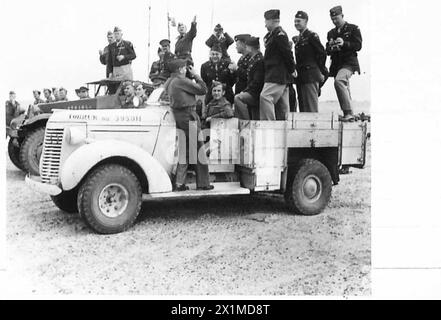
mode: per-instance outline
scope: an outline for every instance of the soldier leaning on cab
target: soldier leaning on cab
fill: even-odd
[[[197,138],[196,141],[189,141],[190,126],[194,129],[199,137],[201,130],[201,122],[199,117],[196,112],[196,95],[203,95],[207,93],[207,86],[200,76],[197,74],[192,66],[186,67],[187,61],[182,59],[175,59],[168,64],[172,75],[165,84],[165,89],[170,98],[170,103],[175,119],[177,128],[181,130],[185,135],[186,142],[185,147],[185,160],[180,158],[177,167],[174,191],[183,191],[188,190],[186,183],[186,177],[189,164],[189,153],[197,155],[197,162],[195,165],[197,190],[210,190],[214,188],[209,181],[209,177],[208,162],[204,152],[199,152],[200,148],[204,148],[204,142]],[[186,77],[187,69],[196,82]],[[178,148],[182,149],[181,141]],[[198,147],[194,150],[195,145]]]

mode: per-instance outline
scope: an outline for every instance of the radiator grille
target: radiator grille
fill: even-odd
[[[46,128],[41,163],[40,173],[41,179],[43,183],[52,184],[57,184],[58,180],[59,170],[61,158],[61,152],[63,137],[63,129]]]

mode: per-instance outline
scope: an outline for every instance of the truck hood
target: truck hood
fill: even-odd
[[[156,125],[160,125],[162,121],[170,111],[169,106],[148,106],[148,107],[136,109],[123,109],[89,110],[55,110],[48,121],[51,123],[61,122],[66,123],[86,123],[90,125],[134,125],[138,126],[143,125],[149,126]]]

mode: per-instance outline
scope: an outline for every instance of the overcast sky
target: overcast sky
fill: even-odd
[[[361,76],[354,76],[351,85],[353,100],[365,101],[370,99],[369,19],[369,1],[332,0],[322,0],[305,2],[280,0],[267,1],[233,0],[183,1],[132,0],[122,1],[110,0],[102,1],[70,0],[62,1],[50,0],[28,1],[21,0],[7,1],[1,0],[1,12],[6,13],[1,22],[6,45],[2,54],[2,74],[1,91],[5,101],[10,90],[16,90],[18,101],[32,99],[32,89],[46,87],[63,86],[67,88],[70,100],[75,98],[74,89],[88,82],[104,78],[106,69],[98,61],[98,50],[106,46],[106,32],[116,25],[123,29],[123,37],[134,44],[137,57],[132,64],[135,79],[147,81],[148,75],[148,47],[149,3],[151,6],[150,63],[157,58],[158,41],[167,37],[167,7],[172,17],[189,25],[194,15],[198,17],[198,33],[193,45],[193,55],[197,69],[208,59],[208,48],[205,44],[206,39],[212,34],[214,25],[220,23],[231,36],[240,33],[249,33],[262,38],[266,33],[263,16],[264,11],[274,8],[281,9],[281,25],[288,33],[290,38],[297,33],[292,23],[297,10],[305,10],[310,16],[309,28],[319,34],[321,41],[325,43],[327,33],[333,26],[329,17],[329,9],[336,5],[342,5],[346,20],[360,26],[363,38],[363,48],[359,55],[362,72]],[[336,100],[335,94],[331,80],[323,88],[322,100]],[[228,51],[235,62],[239,57],[233,44]],[[176,28],[171,28],[172,50],[177,36]]]

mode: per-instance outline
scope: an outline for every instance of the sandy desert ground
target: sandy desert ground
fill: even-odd
[[[32,191],[25,186],[23,173],[7,161],[7,239],[11,274],[26,283],[21,290],[28,294],[123,295],[328,295],[346,296],[370,294],[371,243],[370,238],[370,191],[371,175],[369,142],[367,166],[363,169],[353,169],[351,174],[341,176],[340,184],[334,187],[331,202],[322,214],[311,217],[290,215],[282,200],[268,196],[242,196],[195,200],[179,200],[145,203],[135,226],[125,233],[105,236],[92,233],[77,215],[66,214],[57,209],[48,196]],[[368,112],[368,103],[355,110]],[[336,109],[336,104],[332,103],[325,108]]]

